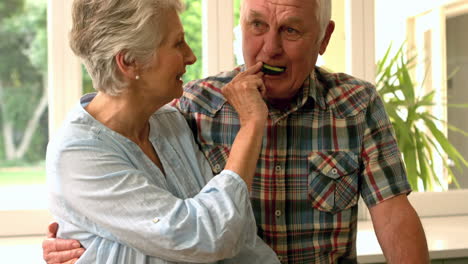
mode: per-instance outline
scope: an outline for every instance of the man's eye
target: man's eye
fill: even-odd
[[[258,21],[254,20],[256,21],[252,21],[252,27],[257,28],[261,28],[265,26],[265,23],[261,22],[262,21]]]
[[[262,26],[262,23],[258,21],[253,21],[252,23],[253,27],[257,27],[257,28]]]
[[[301,35],[299,31],[295,29],[290,27],[287,27],[282,30],[282,31],[285,38],[291,40],[297,40]]]
[[[263,32],[265,30],[266,26],[266,24],[264,22],[256,20],[255,20],[250,23],[252,28],[254,28],[252,29],[258,32]]]

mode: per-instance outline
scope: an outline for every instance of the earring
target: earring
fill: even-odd
[[[136,80],[139,80],[140,78],[139,74],[138,76],[137,74],[135,77]]]

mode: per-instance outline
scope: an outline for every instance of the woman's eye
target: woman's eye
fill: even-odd
[[[178,47],[182,46],[184,44],[185,40],[181,40],[177,42],[176,45]]]

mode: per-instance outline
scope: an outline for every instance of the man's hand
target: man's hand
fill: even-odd
[[[71,264],[75,263],[85,250],[81,247],[80,243],[76,240],[57,239],[56,236],[58,228],[58,224],[54,222],[49,225],[48,228],[47,239],[44,240],[42,244],[43,250],[43,257],[45,261],[49,264]]]

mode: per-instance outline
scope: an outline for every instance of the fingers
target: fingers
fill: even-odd
[[[54,222],[53,221],[50,225],[49,223],[48,229],[47,238],[56,238],[56,236],[58,228],[58,223]]]
[[[47,239],[43,241],[43,249],[49,251],[49,252],[60,251],[66,251],[76,249],[81,247],[80,243],[76,240],[62,239]]]
[[[44,261],[45,259],[47,263],[75,263],[82,254],[84,253],[84,248],[79,248],[81,249],[69,250],[71,251],[53,252],[50,253],[46,256],[44,256]]]
[[[43,241],[42,248],[43,246],[43,256],[44,260],[48,263],[69,263],[66,261],[71,261],[78,258],[83,254],[84,250],[78,241],[74,240],[56,239],[51,238]],[[75,262],[70,262],[71,263]]]
[[[258,90],[262,96],[264,98],[265,98],[267,94],[266,95],[266,91],[267,93],[265,85],[262,79],[259,80],[261,80],[259,86],[258,85]],[[263,77],[263,72],[262,75]]]
[[[261,71],[257,72],[256,74],[254,74],[260,78],[262,78],[264,75],[265,74]]]
[[[74,259],[73,259],[62,264],[74,264],[79,260],[76,258]]]
[[[245,70],[244,73],[248,75],[253,74],[255,74],[259,72],[263,64],[264,63],[260,61],[258,62]]]

